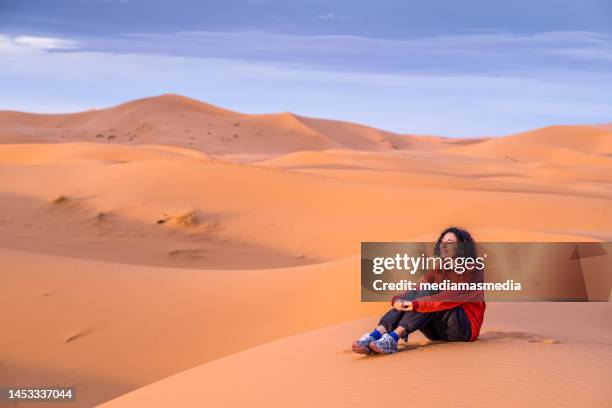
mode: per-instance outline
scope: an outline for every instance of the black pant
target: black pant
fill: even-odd
[[[462,308],[458,307],[452,309],[436,312],[426,313],[403,311],[392,309],[385,314],[378,324],[384,326],[388,333],[400,326],[406,330],[404,337],[406,339],[408,334],[413,332],[419,330],[430,340],[453,341],[470,341],[471,337],[471,328],[469,320]]]
[[[404,337],[405,340],[409,333],[419,330],[430,340],[455,341],[470,341],[471,337],[471,326],[469,320],[461,307],[457,307],[443,311],[426,313],[416,312],[400,311],[392,309],[385,314],[378,324],[384,326],[388,333],[400,326],[406,330]],[[411,291],[406,294],[405,299],[412,300],[437,293],[432,291]]]

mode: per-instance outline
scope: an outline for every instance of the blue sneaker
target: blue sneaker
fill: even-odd
[[[373,341],[369,344],[369,348],[375,352],[379,354],[389,354],[394,353],[398,351],[398,344],[396,340],[390,335],[385,333],[380,340]]]
[[[361,337],[357,340],[352,343],[352,349],[355,353],[364,354],[373,354],[373,352],[369,346],[371,342],[376,341],[376,339],[368,333],[366,333]]]

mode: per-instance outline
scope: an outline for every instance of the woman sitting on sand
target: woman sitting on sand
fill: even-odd
[[[485,306],[483,291],[440,291],[436,292],[419,290],[413,290],[394,297],[391,302],[393,308],[380,319],[378,328],[364,335],[353,343],[352,348],[354,352],[365,354],[377,353],[382,354],[395,353],[398,349],[398,342],[401,337],[407,342],[408,334],[420,330],[429,340],[444,341],[473,341],[477,339],[483,321]],[[467,230],[451,227],[442,232],[435,245],[434,255],[443,259],[461,257],[477,259],[476,244]],[[446,280],[453,282],[483,282],[484,269],[467,269],[462,273],[442,268],[428,270],[420,282],[441,283]]]

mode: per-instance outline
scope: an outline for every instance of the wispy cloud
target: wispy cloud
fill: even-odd
[[[93,37],[79,42],[70,39],[32,36],[0,37],[0,52],[31,50],[80,51],[155,54],[190,57],[227,58],[363,72],[387,72],[453,74],[485,74],[504,75],[557,68],[581,70],[586,69],[608,71],[612,53],[612,37],[601,33],[585,32],[549,32],[526,35],[498,32],[464,35],[426,37],[402,40],[342,35],[323,35],[311,36],[282,34],[258,31],[218,32],[209,31],[185,31],[172,33],[127,33],[109,37]],[[331,18],[329,13],[325,18]]]
[[[78,42],[70,39],[57,38],[51,37],[29,36],[19,36],[13,37],[6,35],[0,34],[0,54],[17,53],[36,51],[70,50],[78,48],[79,44]]]
[[[49,50],[60,50],[73,49],[78,47],[78,43],[76,41],[58,38],[48,37],[22,36],[17,37],[12,40],[16,45],[30,48],[34,49]]]
[[[81,46],[82,50],[106,52],[157,54],[196,57],[228,58],[364,72],[387,72],[457,74],[490,74],[503,75],[555,68],[582,70],[609,70],[608,62],[612,56],[612,37],[604,34],[589,32],[549,32],[524,35],[502,32],[492,32],[478,34],[428,37],[400,40],[344,35],[319,35],[313,36],[282,34],[258,31],[219,32],[209,31],[184,31],[172,33],[127,33],[109,38],[93,38]]]

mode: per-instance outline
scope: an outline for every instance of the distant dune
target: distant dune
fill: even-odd
[[[500,138],[494,138],[478,144],[459,147],[453,151],[463,154],[469,154],[484,157],[506,157],[511,159],[535,161],[560,162],[574,161],[582,164],[605,163],[612,154],[612,131],[592,126],[552,126],[536,130]]]
[[[606,124],[602,124],[597,127],[599,127],[603,129],[611,131],[612,129],[612,123],[608,123]]]
[[[244,154],[280,153],[304,150],[322,150],[332,148],[344,148],[362,150],[388,150],[409,147],[419,147],[422,141],[364,126],[344,122],[306,118],[290,113],[253,115],[243,114],[223,109],[192,99],[176,95],[164,95],[130,102],[106,109],[71,114],[53,115],[40,115],[12,112],[0,112],[0,142],[24,142],[83,141],[135,144],[162,144],[186,147],[217,154],[238,152]],[[432,143],[428,139],[425,144]]]
[[[404,352],[389,360],[357,358],[347,352],[349,340],[371,326],[388,305],[359,302],[359,254],[361,241],[432,240],[447,225],[466,226],[479,241],[608,241],[612,239],[612,130],[593,126],[553,126],[505,137],[464,139],[398,134],[346,122],[303,117],[292,113],[246,115],[176,95],[162,95],[99,110],[57,116],[0,111],[0,254],[3,272],[0,298],[4,331],[0,339],[0,385],[62,384],[76,386],[78,398],[73,407],[90,407],[124,395],[107,406],[197,406],[206,403],[234,406],[265,399],[268,406],[313,405],[322,399],[334,406],[389,404],[402,386],[410,395],[410,405],[447,406],[434,389],[435,381],[447,384],[473,406],[606,406],[610,395],[605,380],[611,375],[610,326],[603,323],[612,311],[610,304],[492,305],[483,330],[483,340],[469,345],[431,345],[416,335]],[[383,380],[389,370],[399,375],[390,382]],[[474,380],[480,384],[473,392],[466,386]],[[441,367],[456,367],[443,374]]]

